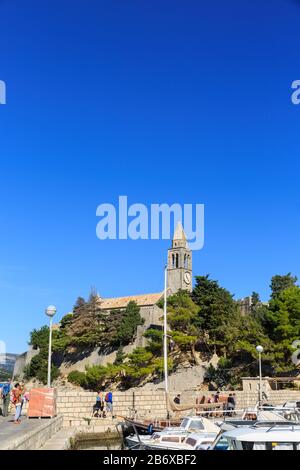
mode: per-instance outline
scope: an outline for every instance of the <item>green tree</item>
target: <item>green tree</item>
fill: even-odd
[[[231,374],[231,370],[232,366],[230,359],[223,357],[221,357],[217,366],[209,365],[205,373],[205,381],[209,382],[213,389],[219,389],[226,388],[229,383],[230,383],[232,378]]]
[[[118,352],[117,350],[116,357],[114,363],[114,365],[119,365],[123,364],[125,357],[126,359],[126,354],[124,354],[123,349],[122,347],[119,347]]]
[[[223,350],[230,348],[230,345],[228,341],[228,334],[233,327],[234,329],[239,319],[239,313],[237,303],[235,302],[231,293],[222,287],[220,287],[217,281],[209,279],[208,275],[204,276],[196,276],[196,284],[193,291],[192,296],[193,301],[198,305],[201,318],[201,328],[209,334],[209,342],[217,347]]]
[[[272,352],[272,343],[266,334],[263,326],[260,320],[254,315],[250,314],[245,316],[240,316],[235,325],[231,327],[227,334],[229,345],[227,349],[227,357],[229,357],[232,363],[232,366],[238,367],[242,365],[244,368],[244,374],[247,370],[248,375],[252,375],[252,372],[255,368],[255,375],[256,373],[257,355],[256,346],[259,344],[264,347],[264,356],[263,358],[265,367],[270,367],[271,363],[269,362],[273,359]]]
[[[43,349],[48,347],[49,337],[49,327],[45,325],[46,326],[42,326],[39,330],[35,329],[32,330],[30,334],[30,339],[29,343],[33,348],[34,349]]]
[[[125,368],[126,374],[124,378],[124,382],[126,383],[127,387],[131,385],[137,384],[148,376],[154,373],[155,369],[155,365],[153,362],[154,357],[152,353],[145,348],[139,347],[134,349],[132,353],[128,355],[128,361]]]
[[[276,275],[272,277],[270,286],[271,290],[271,298],[274,299],[282,292],[287,289],[291,287],[296,286],[295,285],[297,281],[297,277],[291,275],[293,274],[289,273],[285,275]]]
[[[253,291],[251,295],[252,307],[254,307],[254,308],[259,304],[260,304],[261,300],[260,302],[260,297],[258,293],[254,291]]]
[[[161,356],[163,351],[163,330],[154,328],[148,328],[144,334],[144,337],[148,339],[148,344],[146,349],[147,349],[155,356]]]
[[[37,355],[33,357],[30,363],[27,367],[25,371],[26,378],[29,379],[34,377],[40,381],[45,384],[47,383],[48,359],[48,354],[47,350],[43,347]],[[60,374],[59,370],[53,363],[51,366],[51,379],[54,380],[58,378]]]
[[[130,343],[133,339],[136,334],[137,326],[143,324],[143,320],[140,314],[140,309],[135,301],[130,301],[127,306],[125,312],[123,316],[118,330],[117,337],[120,345],[126,345]]]
[[[60,324],[60,329],[65,329],[72,321],[73,317],[73,313],[68,313],[61,319]]]
[[[195,326],[201,325],[201,319],[199,318],[199,314],[200,310],[198,305],[195,304],[189,294],[186,291],[182,290],[177,293],[173,295],[168,298],[168,322],[172,330],[178,330],[182,332],[189,333],[192,331],[195,332]]]
[[[291,367],[291,355],[293,351],[292,345],[293,341],[298,340],[300,336],[300,287],[294,285],[279,292],[271,299],[266,317],[266,329],[270,338],[273,342],[274,362],[277,370],[282,370]]]
[[[200,328],[201,324],[200,308],[193,301],[190,295],[187,291],[181,290],[168,298],[168,323],[171,329],[170,336],[172,337],[173,345],[172,352],[176,355],[176,347],[185,355],[185,359],[190,360],[194,363],[198,363],[198,357],[195,352],[196,345],[202,333]]]
[[[86,302],[84,298],[79,296],[76,301],[73,308],[73,313],[76,313],[86,305]]]
[[[39,330],[35,329],[30,333],[30,339],[29,344],[35,349],[40,349],[37,355],[33,357],[30,363],[26,368],[25,373],[26,377],[29,378],[35,377],[43,383],[47,384],[48,356],[49,334],[49,326],[42,326]],[[62,335],[59,330],[55,330],[52,332],[53,340],[53,350],[56,350],[55,341],[61,339]],[[51,374],[52,380],[55,380],[60,374],[59,369],[52,363]]]

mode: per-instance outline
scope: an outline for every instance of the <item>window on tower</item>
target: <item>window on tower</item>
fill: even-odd
[[[176,255],[172,254],[172,268],[176,267],[175,266],[175,256]]]

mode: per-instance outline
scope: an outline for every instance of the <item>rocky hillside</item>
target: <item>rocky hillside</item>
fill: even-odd
[[[238,387],[242,375],[257,375],[257,356],[256,347],[259,343],[264,347],[263,364],[263,374],[270,375],[291,369],[292,342],[300,337],[300,288],[296,284],[296,279],[289,274],[284,276],[273,276],[271,283],[271,297],[269,303],[261,303],[258,294],[253,293],[250,312],[246,315],[241,311],[239,303],[235,301],[232,294],[207,276],[198,276],[192,295],[182,290],[168,298],[168,366],[171,376],[175,377],[181,375],[183,370],[194,369],[197,377],[196,382],[203,381],[216,387]],[[161,384],[163,375],[163,356],[162,351],[163,333],[160,328],[144,329],[138,306],[134,302],[130,302],[125,310],[108,313],[102,311],[96,297],[92,295],[87,303],[81,298],[76,303],[73,312],[62,319],[60,326],[53,334],[53,377],[62,377],[72,383],[88,389],[96,390],[102,387],[111,387],[123,389],[150,384]],[[32,346],[39,349],[39,354],[33,358],[26,371],[27,377],[36,377],[40,380],[44,380],[47,367],[48,328],[44,326],[41,330],[32,332],[30,342]],[[141,336],[147,342],[141,347]],[[218,357],[218,362],[211,360]]]

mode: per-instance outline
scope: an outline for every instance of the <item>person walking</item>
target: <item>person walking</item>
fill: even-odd
[[[22,391],[21,387],[19,383],[16,383],[15,386],[12,391],[12,403],[14,404],[15,408],[15,413],[14,424],[20,424],[21,420],[20,419],[21,415],[22,403]]]
[[[9,379],[3,386],[1,389],[1,395],[3,404],[2,411],[2,415],[5,417],[9,416],[8,415],[9,405],[10,401],[11,385],[11,379]]]
[[[207,402],[209,404],[214,403],[214,394],[211,394],[210,398],[209,396]]]
[[[94,406],[93,407],[93,417],[98,417],[98,418],[102,416],[103,418],[105,417],[104,404],[103,394],[102,391],[99,391],[96,398],[96,402]]]
[[[235,410],[236,406],[236,395],[234,392],[232,396],[233,406],[233,410]]]
[[[227,399],[227,405],[226,409],[229,411],[228,415],[232,416],[232,411],[233,411],[235,406],[234,405],[234,399],[232,394],[230,393]]]
[[[111,413],[111,417],[114,418],[113,411],[113,397],[112,392],[107,392],[105,396],[105,398],[106,408],[107,412]]]
[[[26,391],[24,382],[20,382],[21,401],[21,407],[20,416],[21,416],[22,411],[24,403],[25,403],[26,399]]]

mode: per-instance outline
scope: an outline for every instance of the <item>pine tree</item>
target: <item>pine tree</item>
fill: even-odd
[[[289,273],[285,275],[276,275],[272,277],[270,286],[272,293],[270,298],[275,299],[280,293],[289,288],[295,286],[295,285],[297,281],[297,277],[291,275],[291,273]]]
[[[127,306],[119,328],[117,336],[120,345],[125,345],[130,343],[133,339],[136,333],[137,326],[143,324],[143,320],[140,314],[140,309],[134,301],[130,301]]]

